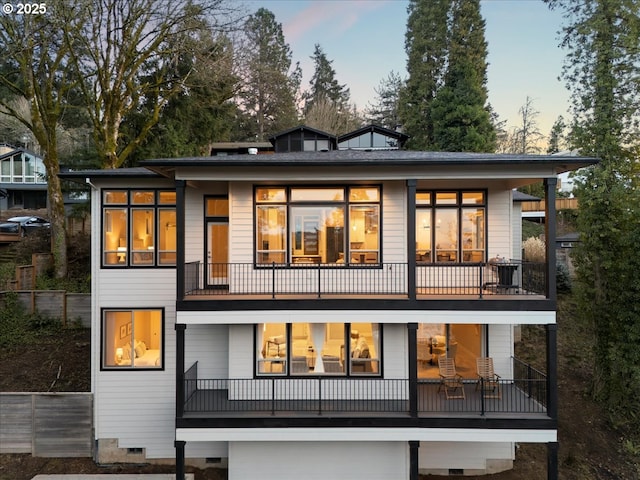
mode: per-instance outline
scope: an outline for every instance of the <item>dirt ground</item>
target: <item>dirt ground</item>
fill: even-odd
[[[583,480],[588,479],[609,480],[640,480],[640,458],[634,457],[623,449],[624,432],[616,431],[609,426],[599,405],[595,404],[587,395],[590,376],[590,344],[584,328],[571,317],[571,303],[561,303],[562,312],[558,315],[559,387],[559,459],[561,480]],[[0,391],[90,391],[90,338],[87,330],[67,330],[29,346],[0,350]],[[2,454],[0,458],[0,480],[29,480],[37,474],[50,473],[171,473],[175,470],[170,466],[134,465],[98,466],[90,458],[37,458],[21,454]],[[490,476],[478,477],[441,477],[451,479],[456,478],[494,480],[546,480],[546,445],[522,444],[517,451],[514,470]],[[544,351],[544,329],[540,327],[528,327],[523,330],[522,341],[517,344],[516,353],[518,357],[534,362],[544,371],[540,358]],[[196,480],[222,480],[227,478],[226,471],[213,468],[203,470],[188,468],[195,476]],[[440,478],[433,476],[422,476],[423,480]]]

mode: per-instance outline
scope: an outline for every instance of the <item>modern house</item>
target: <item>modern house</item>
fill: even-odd
[[[92,287],[95,456],[98,462],[175,461],[178,480],[184,478],[185,464],[228,467],[228,479],[417,479],[419,474],[475,474],[496,472],[512,468],[517,443],[547,444],[549,479],[557,478],[557,414],[555,244],[548,242],[546,263],[532,264],[521,261],[520,208],[513,201],[513,188],[543,180],[547,198],[547,238],[554,238],[554,200],[557,174],[595,163],[592,158],[378,150],[339,150],[336,141],[316,131],[295,129],[276,137],[276,153],[147,160],[141,168],[63,173],[64,177],[92,185],[93,246]],[[539,344],[546,353],[546,369],[537,370],[514,357],[514,327],[523,324],[545,326]],[[478,359],[491,359],[498,377],[482,378],[477,376]],[[453,367],[458,376],[443,378],[444,366]],[[284,152],[277,146],[296,145],[296,152]]]
[[[42,157],[26,149],[5,144],[0,144],[0,211],[6,211],[12,209],[38,209],[47,207],[47,184],[44,165]]]

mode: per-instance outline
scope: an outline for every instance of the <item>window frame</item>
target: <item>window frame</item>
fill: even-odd
[[[415,255],[418,262],[425,263],[458,264],[481,263],[487,261],[488,232],[488,190],[479,188],[477,189],[417,189],[415,201],[416,215],[416,245],[418,241],[418,227],[417,222],[420,212],[429,212],[428,216],[430,221],[429,228],[430,249],[427,260],[421,250],[416,249]],[[455,260],[444,260],[438,261],[437,252],[436,230],[439,211],[455,211],[456,226],[457,230],[455,252]],[[464,212],[474,209],[483,209],[483,225],[482,229],[483,241],[483,248],[467,249],[464,244]],[[473,203],[465,202],[464,194],[481,193],[483,202],[479,203]],[[482,251],[481,259],[477,261],[464,259],[466,252]],[[447,201],[444,197],[439,204],[436,194],[455,194],[455,202]],[[417,197],[422,194],[429,194],[428,199],[421,200]],[[439,249],[448,252],[455,249]]]
[[[101,190],[101,237],[100,241],[101,257],[101,268],[107,269],[144,268],[176,268],[177,262],[169,263],[160,259],[162,255],[173,253],[177,260],[177,245],[175,250],[159,250],[161,230],[160,221],[160,212],[173,210],[177,216],[177,199],[172,203],[161,198],[162,193],[176,193],[175,190],[167,188],[142,188],[105,188]],[[134,246],[133,230],[134,226],[133,217],[135,211],[150,210],[152,215],[151,221],[147,224],[147,229],[152,230],[147,233],[154,243],[144,251]],[[119,239],[112,249],[106,250],[106,237],[112,228],[106,213],[122,209],[125,213],[126,233],[124,238],[126,245],[120,245]],[[151,193],[153,200],[146,203],[136,202],[133,192]],[[110,193],[127,195],[123,202],[107,202],[106,196]],[[107,263],[107,255],[115,255],[118,260],[114,263]],[[142,256],[139,260],[135,260],[135,254]],[[146,258],[150,256],[150,261]]]
[[[347,322],[328,322],[324,325],[334,323],[343,324],[344,343],[339,356],[344,368],[343,372],[328,372],[316,373],[311,371],[304,373],[292,373],[292,359],[295,355],[294,349],[293,322],[275,322],[276,325],[284,325],[284,343],[278,344],[277,349],[284,348],[284,356],[270,357],[266,354],[262,361],[270,362],[278,358],[277,362],[284,365],[282,371],[260,372],[259,365],[258,351],[263,349],[263,343],[268,342],[267,338],[259,334],[259,330],[267,324],[254,324],[253,333],[253,370],[254,378],[269,378],[273,377],[284,378],[316,378],[320,377],[337,378],[366,378],[379,379],[384,378],[384,359],[383,347],[384,343],[383,323],[371,322],[372,330],[376,327],[378,336],[375,347],[377,356],[369,359],[377,363],[377,371],[354,371],[354,365],[361,364],[364,359],[352,358],[352,346],[354,334],[358,335],[358,330],[353,328],[355,324]],[[259,338],[263,341],[258,345]]]
[[[262,268],[271,267],[274,263],[261,263],[259,259],[260,255],[268,254],[271,250],[258,249],[258,209],[262,207],[283,208],[285,221],[284,230],[284,262],[275,264],[280,268],[333,268],[357,267],[382,268],[383,256],[382,228],[383,218],[383,184],[324,184],[286,185],[278,184],[276,185],[254,185],[253,192],[253,258],[254,268]],[[316,207],[320,209],[330,207],[342,208],[343,216],[343,252],[344,263],[295,263],[294,258],[292,237],[294,233],[292,229],[295,221],[293,212],[296,207]],[[351,208],[365,208],[371,206],[376,210],[377,224],[377,250],[351,250]],[[292,200],[292,191],[298,189],[318,190],[339,189],[343,191],[342,200],[331,201],[325,200]],[[350,194],[352,189],[377,189],[378,199],[374,201],[351,199]],[[257,192],[262,189],[282,189],[284,193],[284,200],[277,200],[266,198],[262,201],[258,201]],[[352,262],[352,254],[370,254],[374,252],[377,261],[370,263]]]
[[[165,307],[135,307],[131,308],[123,307],[102,307],[100,311],[100,371],[164,371],[166,367],[165,359],[166,357],[165,326],[166,322],[165,311]],[[107,312],[130,312],[133,324],[135,311],[147,311],[160,313],[160,324],[159,331],[161,336],[160,341],[160,366],[147,366],[137,367],[134,365],[107,365],[106,358],[106,330]],[[134,336],[135,327],[129,335]]]

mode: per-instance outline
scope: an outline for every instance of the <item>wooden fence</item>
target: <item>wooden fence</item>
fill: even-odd
[[[47,317],[60,319],[63,326],[68,326],[76,322],[81,326],[87,328],[91,328],[91,294],[70,293],[62,290],[22,290],[16,292],[19,301],[29,313],[38,313]],[[8,292],[0,292],[0,308],[4,306],[4,297]]]
[[[0,453],[28,453],[38,457],[92,457],[93,437],[93,397],[91,393],[0,393]]]

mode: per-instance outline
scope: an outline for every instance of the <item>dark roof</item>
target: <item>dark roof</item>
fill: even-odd
[[[542,199],[541,198],[521,192],[517,190],[513,190],[513,200],[514,202],[535,201],[539,201]]]
[[[558,168],[556,174],[597,163],[598,159],[590,157],[564,157],[548,155],[532,155],[453,152],[433,152],[398,150],[333,150],[329,151],[295,152],[279,153],[269,155],[237,155],[224,157],[202,157],[162,158],[146,160],[141,165],[151,167],[214,167],[271,166],[376,166],[437,166],[500,165],[518,165],[541,164],[552,165]]]
[[[375,132],[380,134],[398,139],[402,144],[410,137],[406,134],[393,130],[374,124],[370,124],[359,129],[345,134],[338,137],[338,142],[342,142],[359,136],[367,132]]]
[[[326,132],[303,125],[299,125],[290,129],[280,132],[269,137],[269,141],[273,144],[276,138],[280,137],[285,136],[294,132],[302,131],[306,131],[322,136],[335,139],[337,138],[336,136]]]
[[[144,167],[134,167],[130,168],[104,169],[72,170],[58,173],[59,178],[77,181],[84,183],[85,179],[94,177],[107,178],[164,178],[164,177],[155,172]]]

